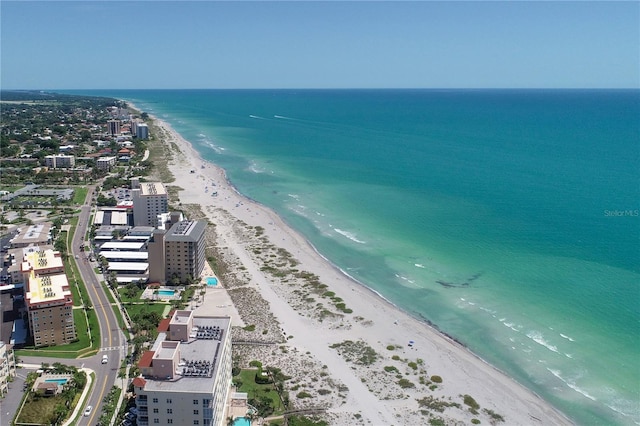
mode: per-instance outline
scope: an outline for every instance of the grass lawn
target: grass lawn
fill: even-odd
[[[125,288],[127,287],[119,287],[117,291],[120,295],[120,298],[123,303],[128,302],[139,302],[141,301],[140,297],[144,290],[142,289],[136,289],[136,291],[135,296],[131,297],[129,297],[129,291]]]
[[[17,185],[13,186],[9,185],[0,185],[0,190],[4,191],[8,191],[12,193],[19,189],[23,188],[25,186],[23,185]]]
[[[243,369],[238,376],[234,376],[234,382],[238,379],[242,382],[242,386],[237,390],[240,392],[246,392],[249,399],[253,398],[258,399],[265,397],[269,398],[272,402],[271,404],[275,410],[273,415],[277,415],[282,414],[283,408],[278,395],[274,388],[273,384],[257,384],[255,381],[255,376],[258,370],[247,370]]]
[[[164,303],[159,303],[157,302],[152,304],[125,304],[123,305],[127,311],[129,315],[129,317],[133,320],[135,316],[136,316],[145,311],[157,312],[164,317],[163,314],[165,309],[168,304]]]
[[[53,413],[57,404],[63,403],[63,399],[60,397],[47,397],[49,398],[28,399],[23,407],[17,420],[17,423],[34,424],[48,424],[48,420]]]
[[[85,186],[77,186],[73,188],[74,190],[74,194],[73,201],[71,201],[75,204],[84,204],[88,192],[88,188]]]

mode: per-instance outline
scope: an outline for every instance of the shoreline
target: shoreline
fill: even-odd
[[[316,259],[305,259],[328,275],[339,274],[343,279],[332,279],[332,283],[327,290],[335,291],[348,302],[347,306],[354,307],[354,315],[369,311],[368,320],[378,322],[379,316],[376,308],[382,308],[382,317],[390,320],[386,327],[386,333],[369,329],[367,335],[352,333],[352,337],[358,337],[370,343],[377,340],[378,345],[383,347],[393,340],[398,349],[402,346],[402,355],[419,349],[405,348],[409,336],[420,336],[415,339],[422,348],[422,339],[436,350],[440,358],[437,363],[431,360],[433,350],[424,352],[431,368],[444,379],[444,384],[436,389],[434,396],[450,399],[463,394],[467,395],[482,396],[482,406],[504,415],[506,424],[530,424],[534,420],[547,424],[572,424],[571,420],[538,395],[471,351],[461,342],[438,329],[437,325],[404,310],[339,268],[323,255],[309,242],[271,209],[243,195],[227,178],[226,171],[214,163],[204,160],[191,144],[173,129],[166,121],[152,116],[157,126],[165,131],[176,145],[184,159],[171,159],[168,166],[176,180],[170,184],[185,188],[179,192],[180,201],[187,204],[190,199],[200,205],[208,218],[217,225],[215,214],[206,209],[222,209],[236,221],[247,223],[247,211],[256,210],[256,215],[266,215],[268,222],[261,222],[264,228],[274,229],[267,234],[282,236],[292,239],[299,253],[292,256],[304,264],[300,251],[312,251],[311,256]],[[374,423],[396,417],[397,406],[401,406],[405,413],[400,416],[415,415],[418,408],[405,393],[413,397],[425,395],[425,390],[419,389],[401,391],[404,397],[389,401],[379,397],[376,403],[390,406],[379,417],[367,418]],[[197,181],[222,179],[221,183],[215,182],[220,195],[203,199],[195,184],[180,184],[184,182],[192,183],[195,177]],[[463,410],[447,409],[442,415],[448,419],[467,422],[472,418],[463,405]],[[277,316],[283,329],[295,328],[295,321],[308,322],[303,318],[278,313]],[[347,331],[356,327],[358,320],[347,325],[333,326],[312,324],[323,331],[350,335],[339,329],[345,327]],[[261,293],[273,306],[273,294],[264,295],[278,286],[275,282],[267,282],[268,289],[260,288]],[[226,203],[219,203],[222,191],[232,191],[225,200],[232,196],[236,199]],[[500,389],[500,393],[487,402],[486,393],[497,394],[491,383]],[[189,168],[179,167],[180,161],[190,164],[196,173],[190,174]],[[356,413],[360,405],[356,402],[347,402]],[[449,389],[452,374],[457,382],[455,389]],[[461,367],[467,367],[469,371],[451,371],[451,367]],[[341,370],[335,363],[329,366],[329,371]],[[234,210],[233,206],[241,205],[248,208]],[[296,346],[298,333],[295,340],[287,343]],[[478,415],[484,423],[486,416]],[[327,343],[333,341],[326,336]],[[261,221],[258,217],[252,222]]]

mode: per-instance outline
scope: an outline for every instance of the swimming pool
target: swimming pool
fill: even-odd
[[[50,383],[58,383],[59,385],[63,385],[69,380],[66,378],[61,378],[59,379],[46,379],[43,381]]]
[[[175,290],[160,289],[159,291],[158,289],[158,294],[161,296],[174,296],[176,292]]]
[[[238,417],[234,419],[233,426],[249,426],[251,425],[251,421],[248,418],[244,417]]]
[[[216,286],[218,283],[218,279],[215,277],[208,277],[206,280],[207,286]]]

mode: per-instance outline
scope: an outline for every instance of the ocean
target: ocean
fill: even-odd
[[[553,404],[579,424],[640,424],[640,92],[636,90],[113,90],[81,93],[127,99],[143,110],[166,120],[202,154],[203,158],[226,169],[229,179],[241,193],[275,210],[339,268],[406,311],[433,324]]]

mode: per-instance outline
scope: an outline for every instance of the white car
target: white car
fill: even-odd
[[[93,407],[91,406],[87,406],[87,407],[84,412],[84,416],[89,416],[91,414]]]
[[[103,355],[101,363],[103,364],[107,364],[108,362],[108,357],[105,353],[105,355]]]

